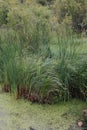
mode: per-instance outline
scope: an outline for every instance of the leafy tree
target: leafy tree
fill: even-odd
[[[71,22],[72,24],[71,25],[76,29],[78,24],[83,23],[85,21],[87,14],[87,10],[86,6],[87,8],[87,4],[86,0],[58,0],[60,1],[56,1],[53,9],[54,9],[55,14],[58,19],[59,24],[60,23],[65,22],[65,24],[67,20],[68,21],[67,23],[69,26]]]

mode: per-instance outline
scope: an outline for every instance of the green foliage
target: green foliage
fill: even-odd
[[[71,27],[75,21],[76,25],[81,22],[79,18],[78,21],[73,20],[78,16],[80,17],[80,14],[86,13],[84,8],[85,4],[83,1],[69,1],[67,0],[63,1],[56,1],[57,3],[53,4],[49,10],[48,7],[38,5],[35,1],[29,8],[26,3],[27,1],[21,4],[16,1],[19,4],[13,3],[15,2],[10,3],[11,7],[9,8],[9,12],[6,12],[5,7],[1,12],[1,25],[6,24],[0,31],[0,82],[5,85],[10,86],[12,91],[17,91],[19,95],[23,97],[32,98],[32,94],[37,95],[33,100],[37,100],[45,103],[52,102],[65,101],[71,98],[81,98],[86,100],[87,92],[87,58],[86,53],[84,56],[84,48],[82,44],[72,32]],[[51,9],[56,10],[56,15],[52,18],[53,14],[51,14]],[[57,29],[51,29],[51,21],[54,27],[54,23],[56,28]],[[53,53],[52,44],[54,48],[54,41],[56,46]],[[83,22],[85,16],[81,17]],[[4,21],[7,20],[8,22]],[[55,6],[58,5],[58,9],[57,6]],[[30,5],[30,0],[29,3]],[[78,4],[78,9],[77,7]]]
[[[78,47],[82,45],[78,41],[78,46],[76,43],[76,39],[72,37],[66,37],[62,39],[60,36],[56,41],[56,43],[57,53],[53,54],[54,55],[50,58],[48,53],[45,58],[45,55],[42,50],[37,49],[39,53],[25,53],[25,51],[26,47],[25,47],[21,44],[21,40],[18,34],[13,30],[9,30],[8,34],[6,30],[4,30],[1,35],[0,46],[0,77],[2,83],[11,86],[11,90],[16,91],[18,85],[20,89],[25,89],[25,88],[29,91],[26,93],[30,96],[32,92],[37,94],[41,96],[41,100],[45,99],[43,98],[48,96],[48,100],[51,100],[51,102],[65,101],[75,97],[80,98],[86,99],[86,93],[87,87],[86,89],[87,83],[87,66],[86,55],[81,62],[81,57],[83,57],[83,55],[81,51],[81,55]],[[42,42],[44,46],[48,46],[48,40],[46,41],[41,37]],[[3,35],[5,32],[6,36],[4,38]],[[43,36],[45,36],[44,34],[43,32]],[[34,35],[33,38],[35,38]]]
[[[62,22],[66,24],[71,25],[75,28],[76,28],[79,23],[82,23],[86,20],[87,10],[86,8],[87,4],[86,0],[78,0],[80,1],[76,0],[70,0],[72,1],[67,0],[63,1],[64,0],[57,0],[59,1],[56,0],[54,8],[55,14],[58,16],[55,16],[59,18],[58,19],[59,23],[63,23]]]
[[[8,8],[7,7],[3,5],[0,9],[0,26],[4,24],[7,24],[8,21],[7,20],[8,15],[7,17],[8,14]]]

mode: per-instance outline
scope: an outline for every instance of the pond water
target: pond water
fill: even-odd
[[[27,101],[22,99],[20,100],[16,100],[14,96],[7,93],[4,93],[0,92],[0,130],[75,130],[79,129],[76,126],[76,121],[80,118],[82,109],[86,107],[86,103],[85,102],[77,101],[75,100],[67,103],[63,103],[54,105],[49,105],[33,104]],[[78,110],[80,113],[80,114],[78,114]]]

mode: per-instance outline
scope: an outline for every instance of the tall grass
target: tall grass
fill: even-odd
[[[3,85],[5,87],[3,87],[5,91],[15,91],[18,98],[22,97],[32,101],[32,102],[51,103],[51,102],[66,101],[72,98],[78,98],[85,99],[86,101],[87,91],[87,57],[85,54],[83,57],[83,53],[81,50],[81,43],[77,43],[75,38],[73,38],[73,36],[61,38],[63,37],[59,36],[56,40],[56,53],[52,54],[52,52],[50,48],[50,41],[52,40],[49,34],[49,29],[47,33],[47,29],[41,25],[40,24],[40,28],[38,24],[38,27],[35,28],[35,33],[33,30],[32,41],[28,41],[29,46],[31,46],[31,44],[34,49],[34,52],[33,52],[25,46],[22,44],[22,40],[19,34],[13,30],[3,30],[1,34],[0,35],[0,81]]]
[[[86,61],[87,56],[85,54],[84,58],[83,55],[81,51],[81,45],[80,43],[76,44],[76,42],[75,38],[73,39],[72,35],[71,37],[62,39],[62,37],[60,40],[60,37],[57,41],[58,50],[56,56],[57,65],[55,66],[55,70],[57,74],[59,79],[61,80],[63,88],[64,88],[65,94],[64,100],[69,99],[72,97],[75,98],[75,97],[80,98],[85,98],[86,100],[86,95],[85,95],[87,92],[85,93],[84,91],[83,94],[81,89],[84,89],[82,90],[87,91],[86,88],[87,90],[87,81],[86,76],[87,72],[86,68],[87,60]],[[81,58],[83,58],[83,59],[81,62]]]

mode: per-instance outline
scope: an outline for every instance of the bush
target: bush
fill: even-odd
[[[58,22],[60,23],[64,23],[69,25],[69,26],[73,27],[74,31],[78,29],[77,28],[78,24],[80,24],[84,22],[86,20],[87,10],[86,8],[87,4],[86,0],[82,0],[84,1],[80,0],[79,1],[77,0],[78,1],[74,0],[71,1],[67,0],[64,1],[60,0],[62,1],[57,1],[55,2],[55,6],[53,8],[54,11],[57,18],[58,18]]]

